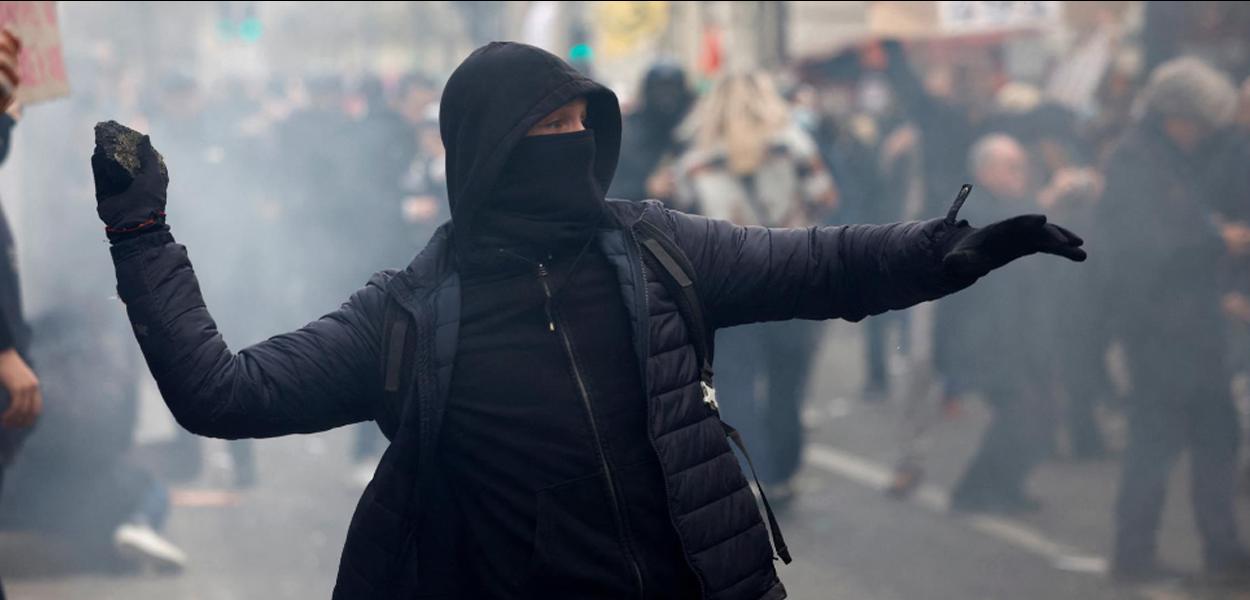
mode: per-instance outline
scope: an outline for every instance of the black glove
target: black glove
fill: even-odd
[[[111,123],[98,125],[96,130],[97,142],[91,161],[95,183],[98,215],[105,225],[110,240],[114,241],[150,230],[163,229],[165,216],[166,194],[169,178],[162,158],[152,146],[149,137]]]
[[[959,281],[976,279],[1021,257],[1036,253],[1054,254],[1078,262],[1084,261],[1088,255],[1080,248],[1084,240],[1062,227],[1047,223],[1045,215],[1036,214],[1017,216],[978,229],[970,226],[966,220],[957,220],[957,214],[972,189],[972,185],[963,185],[945,220],[947,231],[941,242],[943,270],[947,276]]]

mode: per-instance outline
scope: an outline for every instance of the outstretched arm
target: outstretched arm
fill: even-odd
[[[1044,215],[1024,215],[977,229],[956,216],[971,187],[966,185],[947,218],[908,223],[779,229],[737,226],[731,223],[669,211],[677,241],[692,262],[698,280],[699,292],[715,327],[770,320],[841,318],[856,321],[875,314],[938,298],[969,286],[987,273],[1025,255],[1041,252],[1059,255],[1077,261],[1086,259],[1079,236],[1046,222]]]

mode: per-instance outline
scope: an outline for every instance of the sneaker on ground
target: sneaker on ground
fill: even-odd
[[[114,545],[121,556],[139,565],[155,567],[158,571],[181,571],[185,566],[187,558],[184,552],[147,525],[131,523],[127,523],[118,527],[114,533]]]

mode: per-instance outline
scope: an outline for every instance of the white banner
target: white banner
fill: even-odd
[[[994,31],[1022,28],[1041,28],[1061,25],[1062,15],[1062,2],[1058,1],[944,1],[936,2],[938,10],[938,23],[942,30],[951,32]]]

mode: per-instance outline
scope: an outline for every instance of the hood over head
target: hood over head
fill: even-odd
[[[514,42],[493,42],[473,51],[450,76],[441,99],[439,116],[441,137],[445,147],[448,194],[457,249],[463,250],[471,237],[475,218],[494,193],[502,171],[513,150],[531,128],[552,111],[579,97],[586,97],[588,105],[587,128],[594,132],[595,152],[592,172],[602,190],[608,189],[617,165],[621,133],[621,119],[618,101],[614,93],[583,75],[566,62],[542,49]]]

